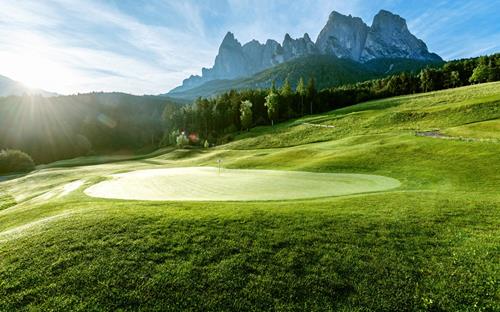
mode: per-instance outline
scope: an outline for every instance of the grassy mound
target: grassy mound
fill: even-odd
[[[493,140],[451,140],[415,134],[424,131],[482,139],[491,137],[499,117],[500,83],[494,83],[440,92],[375,101],[271,127],[261,127],[241,136],[233,143],[210,150],[171,151],[152,157],[91,166],[61,167],[53,166],[13,180],[0,182],[0,189],[17,203],[0,211],[0,310],[242,310],[284,310],[293,311],[344,310],[430,310],[453,311],[473,310],[494,311],[499,309],[500,195],[500,144]],[[226,168],[369,174],[394,177],[402,183],[398,189],[368,194],[300,200],[260,202],[174,202],[128,201],[87,197],[82,190],[104,180],[110,175],[139,170],[181,167],[214,166],[222,157]],[[305,122],[336,126],[332,128],[309,126]],[[63,191],[68,184],[75,186],[68,192]]]

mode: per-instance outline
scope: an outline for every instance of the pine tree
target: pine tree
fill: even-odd
[[[252,123],[252,103],[248,100],[244,100],[246,101],[242,101],[240,108],[240,115],[241,125],[243,129],[248,129],[251,127]]]
[[[306,94],[306,89],[303,78],[301,77],[296,88],[296,93],[300,96],[301,102],[301,114],[303,117],[304,113],[304,106],[303,108],[304,101],[304,97]]]
[[[290,119],[293,114],[292,105],[291,105],[293,95],[293,91],[289,82],[288,78],[286,78],[284,82],[284,83],[280,89],[279,96],[278,101],[279,99],[279,107],[278,112],[282,115],[281,117],[285,118]]]
[[[314,78],[310,78],[308,82],[306,90],[306,94],[310,104],[310,113],[312,116],[313,112],[313,102],[316,96],[316,90]]]
[[[288,78],[286,78],[283,85],[280,90],[280,95],[286,98],[286,97],[290,97],[293,93],[291,86],[289,82]]]

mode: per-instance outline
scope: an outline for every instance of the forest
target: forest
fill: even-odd
[[[13,149],[20,150],[30,155],[37,164],[92,154],[133,153],[157,147],[164,133],[164,122],[162,118],[162,113],[167,105],[177,105],[162,97],[150,96],[135,96],[119,93],[90,93],[67,96],[50,97],[32,96],[15,96],[0,98],[0,149]]]

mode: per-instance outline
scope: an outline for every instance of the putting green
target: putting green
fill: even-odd
[[[164,200],[179,201],[240,201],[301,199],[345,195],[386,190],[398,187],[401,183],[396,179],[376,175],[320,173],[272,170],[253,170],[225,169],[219,174],[217,168],[209,167],[187,167],[183,168],[153,169],[135,171],[113,175],[113,179],[95,184],[85,190],[85,194],[93,197],[134,200],[153,200],[160,201]]]

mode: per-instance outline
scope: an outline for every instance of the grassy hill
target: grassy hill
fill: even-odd
[[[255,89],[262,88],[269,88],[274,80],[279,87],[287,77],[294,87],[302,76],[305,79],[314,78],[319,89],[338,86],[386,76],[394,73],[417,71],[429,65],[438,65],[438,63],[405,59],[377,59],[363,64],[346,59],[340,59],[336,57],[323,55],[318,55],[301,58],[281,64],[256,74],[251,77],[232,80],[213,80],[188,90],[172,90],[168,95],[175,98],[188,99],[193,100],[200,96],[204,97],[208,97],[231,90]]]
[[[31,174],[0,182],[0,311],[37,310],[282,310],[293,311],[354,310],[495,311],[499,309],[500,181],[500,82],[455,89],[369,102],[269,127],[259,127],[241,135],[232,143],[210,149],[167,150],[149,157],[97,165],[94,158],[63,161],[40,168]],[[91,198],[83,190],[113,174],[143,169],[216,165],[219,158],[227,169],[263,169],[380,175],[397,179],[402,186],[386,191],[335,197],[273,201],[216,202],[133,201]],[[196,183],[186,191],[196,194]]]

